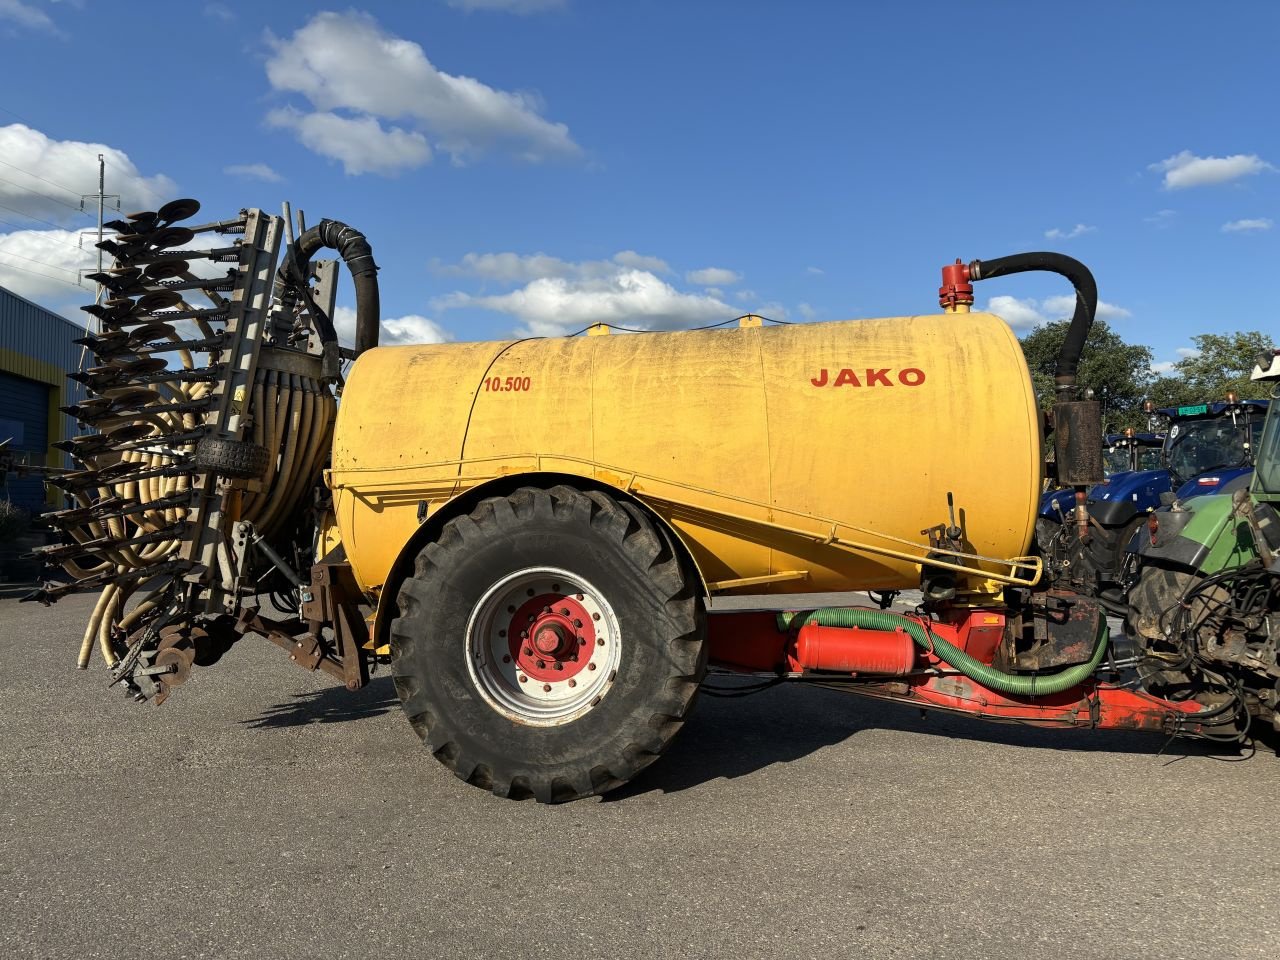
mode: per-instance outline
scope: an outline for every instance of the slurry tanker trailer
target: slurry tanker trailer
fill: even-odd
[[[379,348],[377,267],[365,236],[335,220],[309,227],[259,210],[192,226],[198,203],[181,200],[113,222],[106,300],[90,307],[98,329],[84,340],[94,365],[75,373],[92,395],[69,411],[92,430],[63,444],[82,466],[50,476],[68,504],[47,517],[66,537],[42,555],[70,576],[41,586],[30,598],[48,603],[77,590],[98,592],[78,658],[86,667],[95,648],[129,697],[162,702],[244,636],[272,640],[293,663],[356,689],[388,669],[408,719],[432,755],[467,782],[507,797],[563,802],[626,783],[665,751],[683,724],[709,672],[745,675],[735,693],[783,682],[819,684],[922,708],[1047,727],[1125,728],[1239,740],[1250,715],[1275,716],[1249,687],[1191,670],[1186,684],[1161,687],[1146,666],[1170,655],[1157,644],[1119,660],[1097,601],[1058,587],[1033,549],[1045,431],[1052,430],[1059,480],[1075,491],[1070,522],[1089,540],[1088,488],[1102,479],[1099,405],[1079,393],[1075,370],[1098,300],[1091,273],[1071,257],[1040,252],[945,266],[938,315],[770,326],[751,316],[715,329],[622,335],[601,323],[570,337]],[[971,311],[973,283],[1025,271],[1060,273],[1076,288],[1076,308],[1057,366],[1058,403],[1042,415],[1015,335],[1000,317]],[[913,615],[863,607],[806,608],[805,593],[921,589],[924,602]],[[321,248],[335,249],[355,280],[355,348],[340,346],[332,321],[337,260],[314,260]],[[741,592],[779,594],[777,612],[718,613],[710,599]]]

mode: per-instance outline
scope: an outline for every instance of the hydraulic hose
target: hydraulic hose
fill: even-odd
[[[969,279],[975,281],[1026,272],[1043,271],[1059,274],[1071,282],[1076,291],[1076,306],[1055,365],[1055,379],[1059,393],[1070,394],[1074,389],[1080,357],[1096,314],[1098,296],[1096,282],[1092,274],[1084,264],[1068,256],[1051,252],[1029,252],[984,261],[975,259],[968,266]]]
[[[325,219],[304,232],[290,246],[280,269],[283,291],[281,298],[283,302],[295,301],[299,295],[309,299],[307,280],[309,260],[321,248],[335,249],[345,262],[352,276],[356,294],[356,324],[354,352],[357,356],[365,350],[377,346],[379,337],[380,305],[377,270],[369,243],[361,232],[339,221]],[[337,338],[331,319],[316,308],[313,312],[319,327],[317,331],[323,343],[335,343]]]
[[[802,625],[815,624],[823,626],[866,629],[886,631],[905,630],[919,647],[932,652],[941,660],[967,677],[995,691],[1016,696],[1035,696],[1059,693],[1077,685],[1092,675],[1102,661],[1109,642],[1108,628],[1103,620],[1090,661],[1049,676],[1029,676],[1008,674],[982,663],[942,638],[930,635],[919,621],[894,613],[857,608],[827,608],[806,613],[785,612],[778,615],[779,629],[790,629],[798,619],[803,618]]]

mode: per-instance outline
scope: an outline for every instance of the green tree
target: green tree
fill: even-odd
[[[1141,405],[1149,394],[1149,386],[1153,378],[1151,371],[1152,351],[1146,346],[1127,343],[1102,320],[1095,320],[1085,344],[1078,371],[1078,382],[1082,388],[1090,388],[1103,406],[1103,423],[1106,430],[1120,430],[1127,426],[1146,430],[1147,420]],[[1041,408],[1049,409],[1054,402],[1054,367],[1069,325],[1068,319],[1040,324],[1020,340]]]
[[[1170,373],[1158,377],[1151,383],[1150,398],[1160,407],[1197,404],[1224,399],[1228,391],[1233,391],[1241,399],[1267,399],[1270,395],[1271,384],[1250,381],[1250,375],[1260,353],[1274,350],[1274,343],[1271,337],[1258,331],[1242,331],[1226,334],[1202,334],[1192,337],[1197,353],[1178,359]]]

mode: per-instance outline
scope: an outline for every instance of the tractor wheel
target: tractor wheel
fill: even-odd
[[[394,682],[407,716],[433,755],[462,779],[504,797],[556,803],[601,793],[627,782],[664,751],[683,724],[705,671],[705,623],[693,576],[665,531],[655,528],[641,510],[603,494],[562,485],[546,489],[528,487],[481,502],[469,515],[451,519],[417,557],[414,574],[399,588],[399,616],[390,626]]]
[[[1117,580],[1122,579],[1124,574],[1128,557],[1127,548],[1136,533],[1148,524],[1148,515],[1143,514],[1136,517],[1116,532],[1116,540],[1113,546],[1113,567]]]

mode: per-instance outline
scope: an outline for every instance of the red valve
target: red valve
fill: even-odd
[[[970,280],[969,269],[958,257],[954,264],[943,266],[942,271],[942,285],[939,289],[939,304],[944,309],[953,308],[960,304],[970,304],[974,302],[973,290]]]

